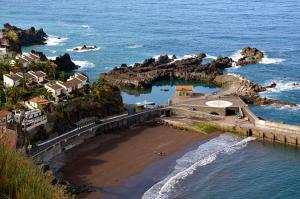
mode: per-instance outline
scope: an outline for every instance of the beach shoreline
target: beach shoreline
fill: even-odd
[[[118,131],[111,135],[99,136],[89,140],[82,144],[64,153],[52,161],[52,165],[59,168],[57,175],[63,179],[75,185],[92,187],[96,191],[89,193],[79,194],[78,198],[99,198],[106,194],[102,194],[107,190],[112,190],[125,185],[130,178],[142,174],[145,168],[156,163],[166,159],[171,159],[177,155],[187,150],[197,143],[202,142],[218,135],[220,133],[204,134],[180,130],[152,123],[143,126],[139,126],[125,130]],[[166,160],[161,166],[166,170],[169,166]]]

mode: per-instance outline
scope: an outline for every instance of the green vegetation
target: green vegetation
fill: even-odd
[[[56,185],[52,185],[51,181],[51,175],[43,172],[29,159],[20,152],[16,152],[11,150],[5,145],[0,143],[0,198],[28,199],[34,198],[55,199],[62,199],[67,198],[66,192],[62,186]]]
[[[16,42],[18,41],[18,36],[15,31],[11,30],[10,30],[6,32],[5,31],[5,36],[9,41]]]
[[[219,130],[221,130],[218,126],[207,122],[200,122],[198,123],[194,125],[193,125],[191,129],[197,131],[198,133],[198,131],[206,133],[211,133],[215,132]]]
[[[51,119],[50,120],[54,122],[55,126],[55,131],[62,132],[74,128],[74,123],[78,121],[83,118],[94,116],[101,118],[111,115],[120,113],[123,109],[123,103],[119,87],[112,85],[102,78],[101,78],[89,87],[89,86],[84,87],[84,92],[77,91],[73,92],[66,102],[62,102],[57,105],[55,113],[51,114]]]

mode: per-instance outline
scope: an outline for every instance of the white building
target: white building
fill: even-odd
[[[19,54],[16,56],[16,60],[17,60],[22,64],[24,68],[28,67],[28,65],[32,62],[36,62],[40,61],[40,57],[38,55],[31,53],[21,53],[23,54]]]
[[[63,88],[62,92],[67,95],[69,95],[72,91],[73,90],[71,84],[70,86],[67,82],[57,81],[56,84],[62,87],[63,87]]]
[[[35,71],[37,72],[32,71],[28,71],[28,74],[32,75],[34,78],[34,80],[33,81],[37,83],[41,83],[44,82],[46,77],[47,77],[46,73],[45,73],[42,71]]]
[[[21,124],[22,126],[22,130],[24,130],[28,131],[33,129],[39,126],[47,123],[47,116],[42,114],[41,110],[35,109],[37,110],[24,111],[20,110],[18,111],[14,111],[14,115],[15,121]]]
[[[21,77],[16,74],[12,74],[14,73],[10,74],[4,74],[3,77],[4,86],[7,87],[11,87],[20,85],[22,77]]]
[[[26,73],[23,73],[19,72],[15,74],[11,73],[12,74],[7,74],[3,75],[4,86],[7,87],[17,86],[20,85],[20,81],[21,79],[25,79],[26,82],[30,83],[34,82],[36,83],[40,83],[44,82],[47,75],[43,72],[42,71],[38,71],[34,72],[35,71],[30,71]]]
[[[74,75],[69,78],[66,82],[58,81],[54,82],[56,83],[51,83],[45,84],[45,88],[50,92],[52,93],[53,97],[57,98],[59,95],[64,94],[68,96],[73,91],[77,89],[81,89],[87,82],[88,78],[85,76],[79,73],[75,73]]]
[[[80,73],[76,73],[68,79],[68,81],[73,79],[77,79],[81,81],[82,83],[82,85],[88,84],[87,83],[88,78]]]
[[[63,87],[55,83],[48,83],[43,86],[47,89],[47,91],[51,93],[54,98],[56,98],[62,94],[63,92],[64,87],[63,89]]]
[[[3,33],[1,31],[0,34],[0,59],[9,58],[7,57],[12,57],[12,55],[13,53],[8,50],[9,45],[7,40],[3,37]]]
[[[30,107],[34,108],[35,109],[42,109],[46,107],[50,104],[50,103],[51,102],[46,99],[42,97],[35,97],[31,99],[28,102]]]

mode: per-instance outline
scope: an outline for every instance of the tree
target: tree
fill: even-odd
[[[66,75],[64,71],[61,71],[59,74],[59,80],[64,81],[66,81]]]
[[[19,88],[14,86],[13,87],[9,87],[7,90],[8,103],[9,101],[12,104],[16,104],[20,98],[21,92]]]
[[[0,90],[0,105],[1,107],[3,103],[4,104],[6,102],[6,98],[5,93],[3,90]]]

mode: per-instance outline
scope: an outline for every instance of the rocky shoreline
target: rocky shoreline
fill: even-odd
[[[236,65],[245,66],[251,64],[259,63],[264,57],[264,53],[256,48],[247,47],[241,50],[241,58],[236,61],[228,57],[218,57],[209,63],[202,63],[207,54],[203,53],[199,53],[191,58],[177,60],[174,54],[171,58],[167,55],[162,55],[156,59],[152,58],[147,59],[142,63],[137,63],[132,66],[128,66],[124,63],[119,67],[115,67],[111,72],[100,74],[111,83],[119,86],[123,88],[134,88],[143,89],[152,87],[153,82],[161,80],[171,80],[173,79],[189,81],[200,81],[212,84],[217,85],[223,88],[217,95],[236,95],[241,97],[247,104],[266,105],[273,104],[293,106],[297,106],[297,104],[288,102],[283,102],[279,100],[263,98],[258,93],[263,92],[270,88],[276,87],[276,83],[266,86],[262,86],[254,83],[242,77],[224,74],[225,69]]]
[[[33,27],[30,28],[26,30],[24,30],[15,26],[13,26],[8,23],[7,23],[3,25],[5,26],[2,30],[3,35],[8,39],[8,43],[11,51],[16,51],[14,52],[20,53],[22,52],[21,48],[24,46],[41,45],[47,44],[46,43],[46,39],[47,41],[48,36],[44,31],[42,28],[37,30]]]

